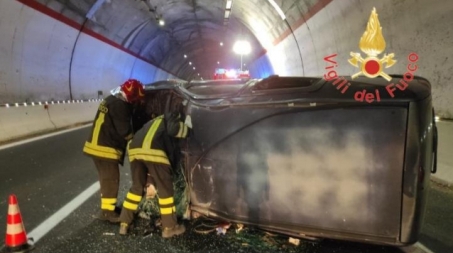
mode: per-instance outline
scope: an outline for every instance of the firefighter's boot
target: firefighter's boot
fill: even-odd
[[[177,235],[183,234],[185,231],[185,226],[182,224],[178,224],[180,225],[175,225],[174,227],[170,228],[163,228],[162,233],[162,237],[165,238],[170,238]]]
[[[120,222],[119,218],[119,214],[113,211],[110,211],[102,210],[98,218],[101,220],[106,221],[108,221],[112,223],[118,223]]]
[[[120,226],[119,233],[121,235],[127,235],[129,227],[130,226],[126,223],[122,222],[121,224],[120,222]]]

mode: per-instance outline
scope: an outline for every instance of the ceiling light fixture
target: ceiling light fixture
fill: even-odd
[[[232,5],[232,0],[227,0],[226,7],[226,9],[231,9]]]
[[[225,17],[225,19],[229,19],[230,14],[231,10],[226,10],[225,13],[224,19]]]
[[[286,18],[286,17],[283,11],[282,10],[274,0],[268,0],[269,2],[274,8],[280,16],[283,19],[281,20],[285,20]]]
[[[156,21],[159,25],[160,26],[164,26],[165,24],[165,22],[161,15],[157,12],[157,6],[155,6],[153,7],[148,1],[144,0],[142,0],[148,8],[149,12],[153,13]]]
[[[232,9],[232,4],[233,0],[227,0],[225,9],[224,18],[224,24],[225,26],[228,25],[230,16]]]

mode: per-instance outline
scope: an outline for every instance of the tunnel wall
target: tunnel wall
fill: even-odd
[[[380,1],[340,0],[327,1],[321,0],[317,2],[331,2],[307,19],[301,19],[293,28],[296,39],[301,51],[302,59],[298,56],[294,37],[290,35],[276,41],[274,47],[268,50],[267,55],[276,74],[283,75],[295,75],[318,76],[326,73],[324,57],[334,54],[337,65],[335,69],[339,75],[351,75],[357,73],[359,69],[349,64],[350,52],[361,53],[362,57],[366,57],[365,53],[360,50],[359,41],[364,32],[373,7],[376,9],[386,44],[386,50],[379,55],[379,59],[386,53],[394,53],[397,63],[384,71],[388,74],[402,74],[407,72],[408,56],[413,51],[419,56],[418,69],[415,74],[427,78],[432,85],[433,104],[436,110],[436,114],[445,118],[453,118],[453,87],[451,83],[453,68],[453,50],[451,26],[453,22],[453,3],[448,0],[440,0],[436,1],[426,0],[413,1],[409,0],[384,0]]]
[[[136,78],[145,83],[167,78],[174,78],[174,76],[158,68],[135,55],[131,54],[121,47],[112,43],[106,43],[105,38],[85,30],[79,34],[81,26],[74,22],[55,13],[45,6],[33,1],[28,2],[32,7],[27,6],[16,0],[0,1],[0,104],[22,102],[32,102],[70,99],[72,93],[72,99],[81,99],[98,98],[98,91],[102,91],[104,96],[112,89],[118,86],[128,78]]]
[[[6,142],[33,135],[43,133],[92,121],[99,101],[67,104],[67,100],[71,99],[71,94],[73,100],[94,99],[105,97],[110,90],[118,86],[128,78],[136,78],[145,83],[168,78],[174,78],[174,76],[158,68],[136,55],[88,30],[83,29],[75,22],[63,17],[44,6],[34,1],[25,1],[29,6],[15,0],[2,0],[0,6],[0,142]],[[46,110],[42,104],[38,106],[38,102],[45,103],[47,100],[49,104]],[[98,91],[102,91],[102,95],[98,95]],[[66,100],[66,104],[62,104],[62,100]],[[19,106],[13,106],[19,102]],[[32,107],[31,102],[36,104]]]
[[[0,143],[4,143],[35,135],[37,135],[74,126],[92,121],[100,103],[101,99],[82,101],[61,101],[45,104],[33,104],[28,103],[27,106],[21,105],[16,106],[12,105],[8,107],[4,106],[0,106]]]

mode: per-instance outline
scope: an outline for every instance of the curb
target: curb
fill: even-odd
[[[440,185],[445,186],[451,188],[449,187],[453,187],[453,183],[443,179],[439,178],[436,176],[431,175],[430,177],[431,181]]]

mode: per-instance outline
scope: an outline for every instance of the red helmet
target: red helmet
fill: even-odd
[[[139,81],[135,79],[129,79],[124,83],[120,86],[122,91],[126,98],[127,102],[132,103],[138,102],[144,98],[144,91],[143,84]]]

